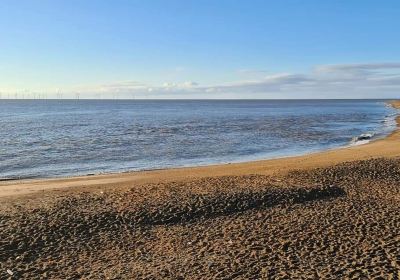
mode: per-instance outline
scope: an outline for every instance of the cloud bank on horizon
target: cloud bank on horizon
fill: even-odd
[[[135,81],[126,81],[87,86],[79,86],[62,89],[63,88],[31,91],[27,90],[8,93],[8,97],[14,98],[20,92],[19,98],[23,97],[28,98],[36,97],[57,98],[119,99],[206,99],[253,98],[295,99],[308,98],[396,98],[400,91],[400,63],[370,63],[321,65],[315,67],[308,73],[278,73],[265,75],[260,78],[249,79],[213,85],[202,85],[194,81],[179,83],[169,81],[159,85],[150,85]],[[266,71],[246,69],[246,73],[266,73]],[[2,97],[7,98],[6,91],[2,91]],[[41,95],[41,91],[47,94]]]
[[[182,83],[166,82],[161,85],[148,85],[133,81],[118,82],[90,87],[75,88],[89,97],[98,96],[120,98],[129,98],[133,96],[137,98],[350,98],[392,98],[397,97],[400,91],[400,63],[361,63],[359,64],[341,64],[316,66],[310,73],[280,73],[265,75],[265,77],[214,85],[202,85],[192,81]]]

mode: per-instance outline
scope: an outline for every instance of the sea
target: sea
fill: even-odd
[[[397,111],[387,104],[385,100],[0,100],[0,180],[59,177],[144,170],[231,163],[299,155],[352,145],[362,144],[389,134],[395,129]],[[366,139],[359,135],[367,135]]]

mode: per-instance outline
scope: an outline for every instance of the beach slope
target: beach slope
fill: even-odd
[[[123,189],[150,183],[168,182],[186,180],[216,176],[241,175],[251,174],[270,175],[283,174],[295,169],[307,169],[319,167],[324,167],[347,161],[361,160],[382,157],[392,158],[400,156],[400,131],[398,127],[393,133],[384,139],[380,139],[364,145],[355,146],[298,156],[292,157],[248,162],[197,167],[146,171],[100,175],[55,179],[26,180],[8,181],[0,182],[0,199],[6,196],[8,201],[11,196],[19,196],[29,194],[37,194],[41,195],[44,191],[56,190],[61,191],[87,191],[112,188],[114,189],[119,188]],[[400,108],[400,101],[397,100],[389,102],[394,108]],[[397,123],[400,124],[400,117],[397,117]]]
[[[23,279],[258,279],[396,279],[400,277],[400,144],[400,134],[397,130],[387,137],[369,144],[291,158],[227,165],[51,180],[2,183],[3,193],[0,208],[0,279]],[[400,106],[399,102],[394,102],[393,106]]]

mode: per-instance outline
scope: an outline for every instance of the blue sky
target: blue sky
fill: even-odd
[[[0,4],[0,89],[3,97],[18,92],[29,97],[44,92],[51,98],[58,92],[64,97],[73,97],[78,93],[85,98],[130,98],[134,96],[138,98],[344,98],[396,97],[400,86],[400,1],[347,0],[315,1],[308,0],[266,1],[224,1],[220,0],[174,1],[76,1],[34,1],[2,0]]]

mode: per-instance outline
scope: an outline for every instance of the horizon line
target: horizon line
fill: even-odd
[[[41,101],[92,101],[137,101],[174,101],[178,100],[187,101],[206,101],[206,100],[210,101],[214,100],[227,101],[231,100],[233,101],[238,100],[236,101],[245,100],[399,100],[400,97],[387,97],[383,98],[119,98],[100,98],[102,99],[94,98],[0,98],[0,101],[6,100],[13,101],[19,101],[17,100],[26,101],[32,101],[36,100]]]

